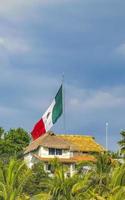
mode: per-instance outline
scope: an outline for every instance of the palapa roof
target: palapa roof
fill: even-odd
[[[58,136],[57,136],[51,132],[49,132],[47,133],[35,140],[29,144],[30,145],[26,147],[24,154],[25,154],[32,151],[37,150],[39,146],[41,146],[49,148],[67,149],[69,149],[71,144],[69,144],[71,143],[67,141],[62,138],[61,138]]]
[[[67,141],[71,142],[74,146],[74,147],[76,146],[76,151],[89,152],[102,152],[106,150],[99,144],[97,143],[96,142],[92,136],[75,135],[61,135],[59,136]],[[73,149],[74,151],[75,149],[75,148]]]
[[[93,138],[94,137],[89,136],[73,135],[55,135],[54,133],[50,132],[49,132],[30,143],[29,146],[26,147],[24,154],[26,154],[30,152],[32,152],[36,150],[41,146],[49,148],[66,149],[70,149],[72,151],[91,152],[101,152],[105,151],[103,147],[101,145],[97,144]]]
[[[75,156],[68,158],[60,158],[56,157],[54,158],[42,157],[35,154],[32,155],[39,160],[43,161],[44,162],[50,162],[54,160],[55,159],[57,159],[59,162],[67,164],[74,163],[83,162],[90,161],[95,162],[96,160],[96,158],[95,157],[91,155],[87,155]]]

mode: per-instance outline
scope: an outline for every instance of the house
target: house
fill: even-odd
[[[96,142],[93,137],[89,136],[77,135],[66,135],[68,134],[62,135],[57,135],[52,132],[47,132],[47,133],[30,143],[26,148],[24,154],[24,159],[30,169],[33,165],[33,164],[41,160],[44,164],[44,169],[49,172],[50,170],[50,163],[54,158],[58,158],[59,162],[60,162],[69,167],[69,172],[71,176],[72,176],[75,171],[75,167],[77,163],[87,161],[95,161],[95,157],[93,155],[94,153],[98,153],[103,152],[105,151],[103,147],[97,143]]]

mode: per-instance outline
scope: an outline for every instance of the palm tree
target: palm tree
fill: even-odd
[[[113,167],[113,163],[111,157],[106,153],[103,154],[99,154],[95,157],[97,157],[96,162],[93,166],[92,169],[93,174],[92,179],[93,179],[93,183],[94,189],[96,185],[96,187],[95,191],[97,191],[99,195],[100,193],[101,195],[107,191],[107,187],[106,187],[109,180],[111,176],[111,172]]]
[[[91,177],[91,173],[88,172],[88,174],[75,174],[75,175],[71,177],[67,177],[66,174],[66,173],[68,169],[69,168],[65,167],[55,160],[56,161],[51,162],[51,164],[53,164],[52,168],[54,175],[53,177],[49,177],[44,180],[43,184],[46,185],[48,192],[49,193],[42,193],[33,197],[33,199],[38,200],[43,199],[43,195],[46,200],[82,200],[84,196],[84,199],[86,200],[90,200],[89,199],[85,199],[85,196],[87,196],[87,192],[91,184],[90,177]]]
[[[125,198],[125,165],[117,165],[117,167],[113,170],[111,179],[108,186],[109,190],[108,194],[107,196],[109,200],[124,200]]]
[[[2,163],[0,165],[0,197],[1,197],[5,200],[18,200],[22,198],[22,200],[27,199],[25,195],[25,197],[22,197],[22,191],[26,181],[30,173],[30,170],[26,168],[25,163],[21,161],[19,161],[12,159],[7,166]]]
[[[107,153],[103,154],[100,154],[96,155],[96,162],[94,163],[87,164],[90,165],[90,169],[86,174],[82,176],[82,180],[77,183],[77,186],[78,184],[80,188],[79,193],[77,196],[77,199],[83,200],[81,199],[88,200],[105,200],[105,194],[109,191],[107,187],[108,182],[109,183],[111,176],[113,167],[113,163],[110,157]],[[85,185],[85,180],[87,180],[87,181]],[[75,185],[74,187],[76,187]],[[85,186],[86,185],[86,188]]]
[[[106,154],[101,154],[96,157],[98,158],[94,164],[90,164],[91,168],[90,170],[85,173],[80,173],[76,174],[72,177],[66,177],[66,173],[67,169],[59,163],[57,161],[53,162],[53,170],[54,176],[52,177],[45,177],[45,179],[43,182],[44,187],[46,188],[45,191],[41,191],[41,193],[34,196],[29,199],[32,200],[84,200],[124,200],[125,194],[125,165],[115,164],[114,163],[110,156],[105,153]],[[30,200],[28,199],[20,197],[23,198],[19,200]]]
[[[125,155],[125,130],[123,130],[120,132],[122,139],[117,143],[120,145],[121,149],[121,154]]]
[[[96,163],[96,167],[94,170],[95,176],[94,181],[94,185],[87,191],[87,195],[85,199],[87,198],[87,200],[124,200],[125,194],[125,165],[120,165],[119,163],[115,163],[115,165],[112,160],[110,161],[107,160],[111,158],[106,154],[102,155],[101,154]],[[92,177],[93,179],[93,176]],[[91,177],[90,178],[91,180]]]
[[[70,193],[72,187],[76,181],[75,178],[67,178],[65,174],[66,173],[66,169],[62,166],[59,167],[57,167],[54,173],[54,177],[48,179],[47,181],[47,185],[50,192],[50,194],[52,198],[52,200],[58,200],[56,199],[63,200],[70,200],[72,197],[71,191]]]

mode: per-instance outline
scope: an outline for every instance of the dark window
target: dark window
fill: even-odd
[[[48,171],[51,171],[52,166],[50,165],[52,164],[48,164]]]
[[[62,155],[62,149],[49,148],[49,155]]]
[[[49,148],[49,155],[55,155],[55,149],[53,148]]]
[[[52,165],[50,164],[46,164],[46,169],[47,171],[51,171],[52,167]]]
[[[56,155],[62,155],[62,149],[56,149]]]

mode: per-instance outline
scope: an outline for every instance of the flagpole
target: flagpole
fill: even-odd
[[[108,125],[109,125],[107,121],[106,123],[106,149],[108,152]]]
[[[63,124],[64,134],[66,134],[66,122],[65,109],[65,89],[64,80],[65,82],[64,72],[62,75],[62,90],[63,104]]]

